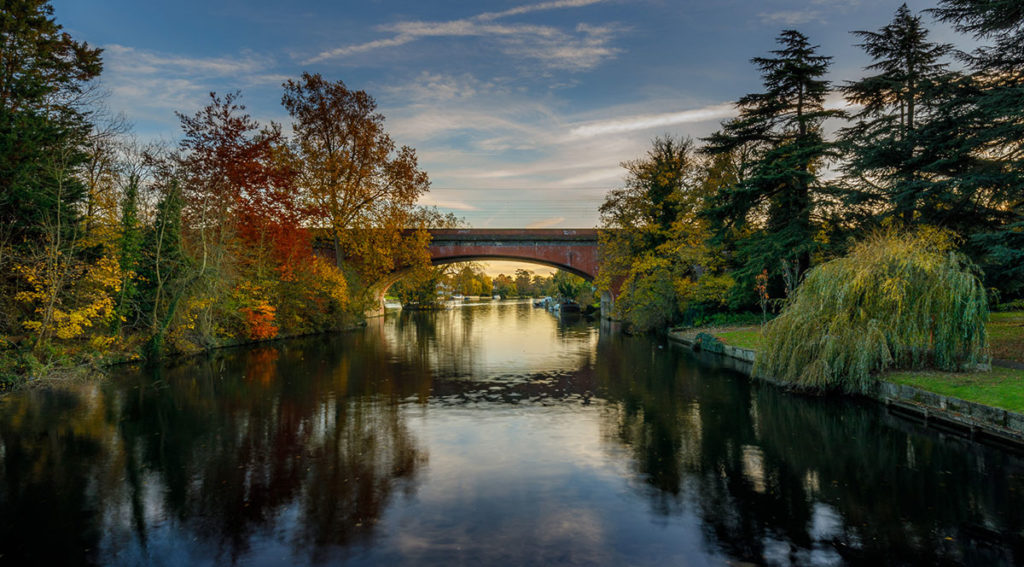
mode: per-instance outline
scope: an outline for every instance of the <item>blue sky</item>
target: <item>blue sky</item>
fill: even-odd
[[[705,136],[732,114],[731,101],[760,89],[760,77],[748,60],[768,53],[782,28],[800,29],[833,58],[832,80],[856,79],[867,61],[849,30],[875,30],[889,22],[901,2],[885,0],[709,0],[391,1],[153,0],[54,0],[57,19],[73,36],[105,49],[103,85],[110,93],[110,108],[127,114],[140,138],[176,142],[180,132],[174,112],[192,113],[206,102],[206,92],[241,90],[248,109],[259,121],[289,122],[280,102],[282,82],[309,70],[374,95],[396,142],[414,147],[432,181],[432,192],[422,201],[456,213],[475,227],[590,227],[598,223],[597,207],[608,190],[622,184],[620,162],[640,157],[657,134]],[[965,45],[965,39],[926,18],[934,39]],[[935,5],[929,0],[907,2],[915,12]]]

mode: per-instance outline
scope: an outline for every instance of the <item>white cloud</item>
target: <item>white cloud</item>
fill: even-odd
[[[125,110],[131,120],[148,120],[176,125],[173,110],[186,112],[206,102],[206,94],[217,89],[213,85],[226,85],[226,90],[278,85],[286,80],[287,76],[273,72],[276,63],[272,58],[245,51],[235,56],[197,57],[146,50],[118,44],[103,45],[105,66],[104,83],[111,92],[111,106]]]
[[[272,65],[272,60],[249,53],[244,53],[238,57],[190,57],[173,54],[159,53],[116,44],[104,45],[104,59],[108,69],[115,72],[148,75],[146,74],[186,73],[192,76],[228,76],[257,75]]]
[[[435,194],[428,193],[428,194],[421,196],[418,202],[420,206],[444,208],[459,211],[475,211],[480,210],[476,206],[457,200],[447,200],[441,199]]]
[[[587,123],[573,128],[569,132],[569,139],[588,138],[603,135],[643,130],[659,127],[719,120],[734,116],[736,111],[732,103],[713,105],[701,108],[677,112],[650,115],[628,116]]]
[[[813,22],[823,22],[822,12],[818,10],[794,10],[792,11],[783,11],[760,13],[759,16],[765,22],[774,25],[796,26]]]
[[[557,226],[566,220],[565,217],[560,216],[545,219],[533,222],[526,225],[525,228],[531,229],[546,228]]]
[[[529,5],[525,5],[499,12],[483,13],[474,18],[483,21],[493,20],[509,16],[519,15],[533,12],[565,8],[572,8],[588,6],[606,1],[607,0],[555,0],[552,1]]]
[[[515,23],[511,24],[496,24],[495,20],[536,12],[567,8],[577,8],[599,3],[606,0],[558,0],[522,6],[499,12],[487,12],[468,18],[445,21],[407,21],[378,27],[380,31],[393,33],[390,37],[325,50],[302,62],[306,65],[386,48],[402,46],[424,38],[457,37],[479,37],[496,41],[500,51],[507,54],[535,60],[552,69],[575,70],[592,68],[605,59],[615,56],[620,50],[609,46],[617,29],[610,26],[592,26],[580,24],[571,33],[552,26]]]
[[[625,170],[621,167],[614,167],[612,168],[600,168],[591,170],[577,175],[566,177],[556,182],[555,185],[560,186],[592,186],[597,184],[606,185],[617,185],[621,182]]]

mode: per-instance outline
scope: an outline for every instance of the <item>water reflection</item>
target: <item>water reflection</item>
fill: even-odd
[[[876,406],[837,400],[805,399],[747,381],[659,342],[627,337],[582,321],[561,321],[531,305],[500,303],[434,313],[406,314],[374,322],[362,333],[304,339],[220,352],[157,370],[127,372],[108,383],[23,392],[0,403],[0,562],[15,564],[276,564],[346,562],[355,564],[540,563],[717,564],[736,561],[760,564],[1017,564],[1024,557],[1021,492],[1024,460],[1011,453],[944,436],[892,416]]]
[[[610,399],[618,400],[620,413],[608,433],[630,449],[636,471],[651,489],[646,491],[653,511],[663,515],[677,514],[685,506],[697,506],[707,540],[733,558],[749,562],[778,564],[857,563],[1013,565],[1022,559],[1021,493],[1024,488],[1024,462],[1018,456],[980,446],[959,438],[947,438],[888,414],[876,406],[848,401],[803,398],[686,362],[694,356],[677,348],[666,356],[650,356],[650,344],[620,340],[598,373]]]

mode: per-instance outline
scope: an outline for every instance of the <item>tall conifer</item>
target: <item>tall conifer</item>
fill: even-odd
[[[855,124],[841,131],[840,136],[848,159],[844,166],[845,180],[849,190],[848,203],[863,206],[874,218],[895,217],[906,227],[919,223],[932,223],[942,200],[929,167],[937,159],[932,149],[938,146],[926,137],[931,129],[921,127],[936,118],[936,109],[942,99],[943,86],[956,78],[942,59],[953,49],[951,45],[928,42],[928,31],[904,3],[898,10],[892,22],[877,31],[853,31],[864,42],[859,45],[874,59],[867,69],[876,73],[845,85],[842,90],[849,101],[862,107],[854,116]]]
[[[976,218],[969,243],[973,257],[979,259],[985,269],[989,285],[997,287],[1007,294],[1019,296],[1024,293],[1024,4],[1019,0],[940,0],[938,8],[932,11],[942,20],[952,24],[958,30],[985,43],[973,52],[961,55],[973,70],[969,80],[963,82],[947,106],[946,113],[955,118],[946,130],[936,132],[954,145],[959,159],[952,160],[951,183],[959,194],[971,197],[969,210]]]
[[[87,116],[75,102],[87,83],[101,73],[100,50],[91,48],[84,42],[76,42],[55,21],[49,0],[11,0],[0,2],[0,238],[8,238],[15,242],[38,239],[44,222],[58,215],[65,219],[75,218],[75,206],[85,195],[85,188],[74,175],[76,169],[85,159],[83,144],[91,127]]]
[[[775,272],[781,268],[794,274],[802,274],[809,266],[812,252],[817,248],[814,237],[818,228],[817,205],[825,191],[818,177],[818,167],[833,154],[834,146],[822,137],[822,124],[827,118],[841,116],[843,112],[825,109],[824,104],[830,83],[823,78],[830,66],[831,57],[818,55],[806,36],[796,30],[785,30],[777,39],[780,48],[771,52],[773,57],[751,59],[761,70],[765,92],[745,95],[738,102],[739,117],[723,124],[722,129],[706,139],[705,153],[714,155],[741,150],[749,156],[748,174],[740,183],[722,188],[712,198],[708,215],[716,225],[721,227],[720,236],[738,228],[746,234],[737,243],[744,261],[737,274],[747,281],[765,269]]]

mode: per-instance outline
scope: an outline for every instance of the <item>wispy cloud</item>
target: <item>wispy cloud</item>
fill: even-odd
[[[525,5],[513,8],[503,11],[479,14],[474,18],[483,21],[488,21],[505,17],[524,14],[534,12],[566,8],[577,8],[600,3],[607,0],[555,0],[529,5]]]
[[[465,201],[439,199],[437,195],[429,193],[420,197],[418,204],[422,206],[435,207],[460,211],[475,211],[480,210],[476,206],[463,202]]]
[[[148,50],[117,44],[103,45],[105,67],[104,82],[108,87],[113,98],[112,105],[125,109],[132,120],[149,120],[175,124],[173,110],[186,111],[204,102],[206,93],[221,88],[229,90],[280,85],[288,76],[276,72],[276,61],[271,57],[249,52],[228,56],[198,57]]]
[[[193,75],[215,76],[253,74],[262,72],[272,65],[272,60],[252,53],[244,53],[236,57],[192,57],[148,51],[118,44],[109,44],[104,46],[104,58],[109,70],[121,72],[130,72],[140,74],[161,74],[170,71],[187,72]]]
[[[760,19],[767,23],[775,25],[796,26],[813,22],[820,22],[824,19],[822,12],[818,10],[794,10],[790,11],[763,12],[759,14]]]
[[[553,227],[558,225],[566,220],[566,217],[554,217],[545,219],[527,224],[525,228],[532,229]]]
[[[616,29],[610,26],[593,26],[581,24],[571,31],[565,31],[553,26],[516,23],[504,24],[495,22],[509,17],[550,10],[584,7],[607,0],[556,0],[521,6],[503,11],[482,13],[472,17],[445,21],[407,21],[378,27],[380,31],[393,33],[390,37],[325,50],[303,62],[307,65],[333,59],[341,58],[385,48],[402,46],[425,38],[454,37],[481,37],[497,41],[500,50],[508,54],[537,60],[549,68],[570,70],[591,68],[605,59],[615,55],[620,51],[610,45]]]
[[[719,104],[701,108],[677,112],[649,115],[629,116],[587,123],[573,128],[569,132],[568,138],[587,138],[610,134],[644,130],[661,127],[718,120],[735,115],[735,107],[731,104]]]

